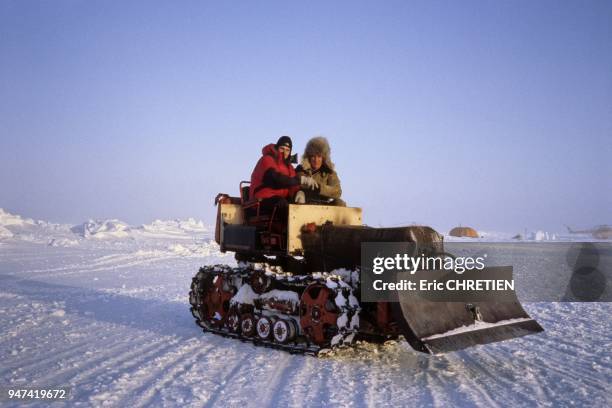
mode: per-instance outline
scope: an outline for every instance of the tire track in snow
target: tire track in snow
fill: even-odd
[[[502,356],[507,359],[508,369],[512,378],[505,378],[505,382],[508,389],[504,394],[505,401],[516,400],[517,395],[523,398],[520,404],[531,405],[537,404],[546,406],[545,402],[554,400],[549,389],[542,386],[542,382],[534,371],[536,369],[530,366],[529,359],[525,359],[520,356],[522,353],[514,348],[510,345],[500,345],[504,352]],[[499,357],[491,353],[486,356],[490,365],[499,361]],[[519,384],[524,381],[529,381],[529,388]]]
[[[315,358],[311,359],[307,358],[306,362],[308,375],[302,376],[304,382],[302,383],[308,385],[306,391],[303,395],[301,403],[307,406],[311,406],[318,402],[323,403],[321,396],[325,394],[326,386],[323,380],[323,372],[320,361]]]
[[[41,378],[37,377],[33,380],[40,382],[47,378],[58,378],[59,376],[81,371],[83,368],[82,364],[91,365],[106,361],[110,355],[125,348],[125,343],[121,342],[118,345],[116,340],[111,340],[102,344],[94,344],[90,339],[81,350],[88,350],[84,353],[72,352],[67,359],[62,358],[69,353],[59,356],[56,354],[45,360],[43,365],[36,363],[30,365],[31,368],[36,368],[36,372],[41,372],[45,365],[63,364],[67,368],[52,368],[53,375],[48,375]],[[97,349],[101,348],[105,350],[105,354],[96,354],[95,351],[91,351],[94,345]],[[94,357],[87,359],[82,358],[88,353],[92,353]],[[116,344],[115,347],[111,345]],[[118,334],[115,338],[119,336]]]
[[[453,365],[453,359],[455,364],[461,366],[458,370],[453,371],[457,374],[453,377],[453,381],[448,381],[444,376],[444,371],[436,373],[447,389],[455,389],[456,392],[468,401],[477,405],[482,405],[490,407],[500,407],[505,405],[497,401],[508,401],[507,396],[503,395],[508,388],[498,386],[500,382],[505,383],[509,382],[505,377],[492,374],[487,366],[479,363],[478,359],[468,353],[457,353],[458,355],[449,356],[449,363]],[[494,367],[499,363],[496,361],[492,361]],[[506,385],[513,386],[511,382]]]
[[[28,317],[32,320],[20,322],[16,325],[8,324],[2,328],[2,334],[0,337],[0,345],[7,343],[14,339],[19,337],[19,335],[27,331],[33,336],[38,331],[44,331],[44,328],[41,328],[41,323],[43,323],[49,318],[49,314],[40,314],[40,311],[36,314],[29,310],[27,310],[27,316],[26,314],[20,315],[26,311],[19,309],[11,308],[11,312],[14,316],[8,316],[8,319],[13,319],[18,318],[14,315],[16,314],[23,318]],[[22,304],[17,306],[23,306]]]
[[[578,362],[575,364],[571,364],[569,369],[567,360],[556,358],[548,355],[544,358],[537,356],[534,359],[536,366],[540,369],[544,369],[548,371],[547,376],[550,377],[550,372],[554,373],[560,378],[561,382],[565,381],[573,385],[579,384],[593,388],[598,391],[605,393],[610,392],[607,388],[609,385],[609,381],[606,385],[601,383],[601,376],[598,372],[594,378],[592,371],[588,371],[584,374],[584,367]]]
[[[206,407],[215,407],[217,403],[221,404],[223,402],[217,401],[221,398],[231,398],[231,394],[228,396],[225,392],[224,388],[233,389],[233,384],[228,384],[228,380],[233,380],[240,372],[244,371],[248,371],[252,368],[245,365],[242,360],[241,362],[237,363],[230,369],[228,373],[223,375],[223,376],[217,384],[215,388],[211,392],[211,396],[204,405]],[[243,386],[242,388],[239,383],[237,388],[243,391]],[[245,376],[239,378],[243,379],[249,378]],[[224,404],[227,401],[223,401]]]
[[[420,405],[433,405],[433,398],[429,390],[425,385],[425,372],[424,368],[430,357],[416,352],[400,341],[386,345],[364,344],[359,352],[349,356],[349,361],[339,360],[338,363],[349,367],[350,371],[346,377],[346,382],[351,389],[351,381],[358,387],[353,393],[353,401],[360,407],[365,400],[368,406],[375,405],[380,405],[380,401],[384,401],[393,406],[413,406],[417,400]]]
[[[219,351],[227,354],[226,358],[230,361],[238,361],[238,363],[223,371],[217,371],[214,381],[214,385],[209,391],[210,396],[204,405],[208,407],[223,406],[253,406],[280,405],[303,406],[306,400],[305,391],[307,387],[311,389],[313,384],[319,384],[313,380],[313,374],[305,364],[309,364],[315,359],[311,357],[300,356],[266,348],[262,348],[234,341],[227,350]],[[257,394],[256,402],[250,397]],[[212,361],[211,365],[216,366],[216,362]],[[314,401],[320,398],[316,395]]]
[[[128,368],[156,354],[161,350],[170,348],[172,346],[167,346],[163,340],[147,344],[143,349],[134,350],[134,345],[137,344],[139,339],[127,339],[127,341],[114,349],[106,350],[104,354],[100,354],[93,358],[83,360],[85,366],[90,368],[77,367],[73,367],[63,370],[56,371],[47,377],[56,377],[63,376],[66,382],[73,384],[83,384],[89,379],[95,375],[107,372],[109,367],[120,368]],[[123,351],[128,347],[129,351]],[[75,373],[75,375],[70,374]]]
[[[331,371],[331,380],[333,385],[339,386],[332,388],[333,403],[345,406],[362,406],[365,402],[367,406],[373,406],[380,405],[380,395],[387,395],[387,400],[391,397],[393,393],[385,383],[385,378],[389,379],[389,372],[368,372],[368,370],[376,366],[375,362],[371,365],[361,361],[347,361],[340,360],[335,362],[333,371]]]
[[[170,251],[164,251],[154,250],[149,253],[139,254],[138,251],[126,254],[119,254],[109,255],[97,258],[92,261],[86,260],[60,267],[46,269],[42,268],[23,271],[24,274],[44,275],[46,277],[66,277],[96,272],[106,272],[152,264],[161,263],[171,260],[179,260],[184,261],[191,258],[185,258],[180,254]],[[199,258],[198,265],[205,263],[206,258]]]
[[[367,386],[366,391],[367,389],[366,396],[367,404],[370,408],[376,406],[377,401],[379,397],[379,393],[381,392],[381,388],[379,378],[379,373],[374,373],[373,375],[366,377],[367,381],[365,385]]]
[[[453,401],[449,400],[448,396],[449,390],[441,384],[438,373],[434,367],[430,367],[436,363],[432,360],[436,358],[435,356],[431,356],[426,360],[424,360],[423,367],[423,377],[424,385],[429,394],[429,399],[431,402],[433,407],[442,407],[453,406]]]
[[[129,406],[135,403],[134,399],[143,394],[151,392],[150,388],[154,387],[154,395],[157,391],[155,385],[159,378],[164,378],[163,373],[182,363],[182,361],[196,358],[210,350],[210,348],[197,351],[195,358],[192,352],[196,349],[201,347],[201,342],[196,342],[195,344],[185,345],[178,347],[172,347],[174,350],[152,360],[148,360],[145,365],[133,373],[125,373],[110,384],[108,386],[106,391],[102,391],[97,394],[90,397],[89,402],[96,405],[109,403],[118,406]]]
[[[496,351],[494,359],[488,352],[481,350],[475,350],[471,352],[457,352],[456,359],[462,367],[459,371],[460,382],[471,385],[472,388],[482,392],[487,398],[490,394],[484,390],[492,384],[496,386],[501,383],[510,388],[514,383],[506,371],[500,371],[500,369],[509,371],[512,375],[523,371],[524,367],[513,365],[508,359],[508,355]],[[496,389],[498,393],[506,388]],[[500,361],[504,361],[504,366],[500,365]],[[500,397],[506,397],[504,394]]]
[[[424,361],[431,357],[401,346],[408,346],[403,344],[396,343],[391,345],[383,346],[374,366],[374,371],[379,373],[379,378],[378,382],[380,390],[373,403],[382,399],[391,398],[390,404],[402,406],[409,405],[414,401],[420,400],[419,396],[422,395],[428,398],[429,394],[422,392],[422,386],[418,383],[424,381],[424,376],[417,378],[417,375],[420,371]],[[369,363],[366,367],[370,368]]]
[[[543,336],[534,336],[533,340],[537,348],[546,350],[545,356],[550,356],[548,366],[553,362],[560,367],[568,366],[568,361],[573,363],[570,370],[575,377],[584,378],[591,382],[601,383],[600,377],[612,379],[612,338],[610,334],[612,327],[609,315],[612,311],[611,304],[607,303],[592,304],[578,303],[556,303],[543,310],[542,306],[538,311],[542,316],[546,331]]]
[[[286,390],[281,397],[279,405],[292,406],[304,406],[309,392],[314,392],[318,390],[313,381],[318,363],[317,359],[309,356],[292,356],[295,358],[292,361],[295,367],[295,372],[291,377],[285,388]],[[313,366],[315,366],[315,370],[313,370]]]
[[[434,406],[461,405],[491,406],[494,407],[501,406],[493,395],[483,388],[486,382],[482,383],[478,381],[482,379],[460,355],[450,354],[452,355],[429,356],[424,368],[424,377],[431,394]]]
[[[272,406],[275,398],[278,394],[283,392],[283,387],[278,387],[282,379],[286,372],[289,368],[289,364],[293,356],[288,353],[284,353],[280,352],[286,355],[279,355],[279,359],[275,359],[275,363],[271,375],[266,376],[266,385],[263,393],[259,394],[258,399],[258,404],[260,403],[264,406]]]
[[[512,402],[519,405],[531,405],[550,401],[553,397],[548,391],[540,386],[537,376],[536,369],[527,359],[517,358],[512,351],[516,349],[516,343],[509,343],[489,346],[486,350],[481,347],[474,350],[468,350],[457,353],[463,361],[465,369],[461,369],[461,384],[469,384],[482,395],[486,395],[495,401]]]
[[[198,361],[201,356],[208,353],[214,347],[212,346],[205,349],[201,349],[193,354],[185,356],[180,363],[174,364],[170,370],[159,370],[164,372],[163,376],[158,376],[154,382],[156,384],[148,388],[138,399],[134,404],[136,406],[147,407],[152,405],[154,397],[159,393],[162,388],[176,379],[183,373],[189,371]]]
[[[148,260],[142,260],[130,262],[123,264],[115,265],[106,267],[84,268],[80,268],[71,272],[45,274],[45,278],[52,278],[65,277],[97,272],[113,272],[118,269],[123,269],[130,268],[138,266],[150,265],[158,261],[165,261],[176,257],[166,257],[164,258],[156,258]]]
[[[277,399],[273,405],[284,406],[303,406],[303,399],[304,388],[309,386],[312,374],[305,365],[306,361],[312,361],[314,357],[308,356],[291,355],[284,372],[275,390]]]
[[[421,391],[423,387],[419,386],[419,381],[424,381],[424,376],[417,378],[417,374],[421,371],[423,366],[431,357],[415,351],[405,343],[396,342],[386,345],[382,345],[377,356],[377,360],[376,371],[380,373],[377,381],[379,389],[384,391],[372,395],[374,398],[372,402],[380,401],[381,397],[384,399],[386,394],[392,396],[394,405],[405,405],[410,404],[422,393],[426,399],[430,397],[430,395]]]
[[[513,388],[516,394],[510,396],[515,398],[516,395],[521,395],[530,400],[532,404],[538,403],[552,405],[556,404],[558,397],[555,393],[553,384],[557,386],[557,381],[551,381],[551,378],[559,377],[561,382],[566,381],[566,377],[564,373],[557,377],[559,373],[552,373],[547,362],[545,365],[535,361],[540,360],[533,355],[523,354],[519,357],[527,366],[527,372],[518,374],[518,370],[514,371],[516,381]],[[572,380],[572,385],[577,384]],[[549,363],[552,359],[548,357]],[[516,358],[513,353],[512,357]],[[545,384],[548,386],[541,386]]]
[[[72,345],[68,345],[67,347],[63,348],[61,352],[54,352],[53,356],[41,359],[38,354],[35,356],[26,360],[19,358],[14,362],[7,361],[3,362],[3,369],[0,373],[1,376],[5,371],[17,369],[26,372],[31,371],[28,369],[36,368],[60,360],[65,357],[69,358],[91,347],[91,340],[86,340],[76,344],[76,346]]]
[[[180,257],[178,254],[170,252],[166,253],[160,252],[158,256],[153,250],[150,256],[137,255],[139,251],[126,254],[116,254],[99,257],[89,261],[85,260],[80,262],[54,268],[45,268],[29,270],[24,271],[24,273],[43,274],[47,277],[69,276],[82,273],[106,271],[137,266],[157,262],[165,261],[171,259]],[[48,273],[51,272],[61,272],[63,271],[69,271],[64,273]]]
[[[321,401],[325,405],[335,404],[332,400],[332,391],[336,385],[333,385],[330,389],[330,379],[334,379],[333,370],[330,370],[328,362],[322,361],[317,368],[317,377],[319,378],[320,384],[319,388],[314,400],[310,400],[308,404],[316,404],[317,401]],[[315,364],[318,362],[317,360]]]
[[[566,351],[559,350],[556,343],[556,339],[549,339],[543,338],[537,340],[540,344],[536,347],[540,352],[532,357],[535,362],[535,367],[546,368],[555,372],[562,378],[566,378],[573,382],[585,382],[594,387],[602,390],[601,379],[601,373],[594,372],[592,366],[584,365],[590,362],[597,362],[601,361],[601,349],[599,355],[595,354],[590,350],[587,352],[577,352],[571,349]],[[572,362],[570,371],[558,368],[560,367],[568,367],[568,362]],[[610,370],[606,370],[609,378],[611,373]]]

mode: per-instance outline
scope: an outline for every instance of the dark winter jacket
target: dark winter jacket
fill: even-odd
[[[300,180],[296,175],[295,170],[289,161],[284,160],[276,148],[274,144],[268,144],[262,150],[262,155],[254,169],[251,176],[250,192],[249,194],[251,198],[263,198],[278,197],[289,198],[299,190]]]

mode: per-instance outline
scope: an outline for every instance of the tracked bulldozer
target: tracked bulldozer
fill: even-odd
[[[433,354],[455,351],[471,346],[505,340],[543,331],[542,327],[525,312],[515,295],[511,301],[470,303],[435,301],[403,293],[393,302],[366,302],[361,299],[360,280],[361,245],[365,242],[409,242],[428,254],[444,254],[443,236],[428,226],[412,226],[389,228],[374,228],[363,225],[361,208],[306,204],[289,204],[288,217],[279,211],[263,212],[259,200],[248,197],[248,182],[240,182],[240,196],[220,194],[216,197],[217,214],[215,239],[223,252],[234,252],[238,266],[214,265],[201,267],[192,280],[190,294],[191,313],[204,331],[294,353],[318,355],[338,347],[350,346],[359,340],[377,342],[404,338],[417,351]]]

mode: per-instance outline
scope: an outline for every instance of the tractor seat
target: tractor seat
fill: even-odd
[[[240,199],[246,223],[248,225],[266,229],[274,229],[285,230],[287,225],[277,225],[279,220],[277,215],[273,216],[273,212],[267,211],[262,213],[261,208],[261,199],[257,198],[250,198],[250,181],[242,181],[240,184]]]

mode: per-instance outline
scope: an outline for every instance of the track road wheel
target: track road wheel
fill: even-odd
[[[241,328],[240,321],[240,316],[237,311],[233,308],[228,314],[226,321],[226,325],[230,332],[235,333],[239,333]]]
[[[257,322],[256,328],[257,334],[261,339],[268,340],[272,338],[273,328],[274,324],[277,320],[275,317],[261,316]]]
[[[294,320],[290,319],[280,319],[274,323],[273,328],[273,334],[274,340],[278,343],[284,344],[292,341],[295,337],[297,332],[297,328]]]
[[[334,301],[335,297],[335,293],[325,285],[318,283],[313,283],[306,288],[302,295],[300,303],[300,323],[302,330],[306,335],[311,343],[321,346],[328,344],[331,340],[338,332],[337,322],[340,312]]]
[[[254,316],[250,313],[246,313],[241,316],[240,321],[240,329],[243,336],[249,337],[253,337],[256,332],[256,320]]]

